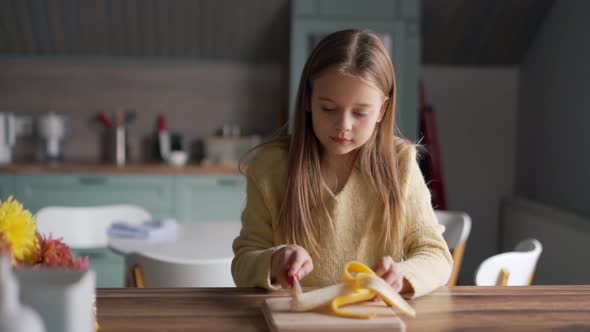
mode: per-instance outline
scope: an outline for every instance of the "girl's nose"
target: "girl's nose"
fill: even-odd
[[[341,112],[337,118],[337,121],[336,126],[338,131],[341,132],[346,132],[351,130],[352,126],[352,116],[347,113],[349,112]]]

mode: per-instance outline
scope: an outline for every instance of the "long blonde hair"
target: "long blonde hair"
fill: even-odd
[[[344,30],[329,35],[322,39],[312,52],[304,67],[296,96],[293,133],[289,138],[284,130],[268,143],[288,142],[288,165],[285,194],[280,208],[278,224],[288,242],[302,245],[311,252],[317,252],[320,234],[320,222],[329,220],[332,228],[334,223],[331,219],[326,204],[326,193],[322,188],[321,169],[322,147],[313,130],[310,108],[311,102],[312,82],[328,68],[334,68],[345,74],[360,78],[369,82],[382,91],[387,98],[385,112],[381,121],[377,125],[369,141],[359,148],[358,159],[361,172],[378,195],[383,205],[383,219],[380,224],[383,248],[389,248],[398,253],[402,239],[401,235],[403,208],[401,201],[401,182],[398,173],[397,155],[394,142],[396,86],[393,64],[380,39],[373,32],[357,30]]]

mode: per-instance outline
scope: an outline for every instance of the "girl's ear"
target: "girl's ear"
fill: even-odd
[[[387,110],[388,106],[389,97],[386,97],[383,103],[379,112],[379,116],[377,122],[380,123],[384,115]]]

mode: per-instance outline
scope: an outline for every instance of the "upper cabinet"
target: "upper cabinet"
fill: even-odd
[[[417,92],[420,57],[419,26],[419,10],[420,2],[415,0],[368,0],[364,1],[344,0],[293,0],[292,4],[290,64],[290,116],[292,116],[295,98],[302,70],[309,54],[317,42],[324,36],[335,31],[352,28],[361,29],[369,29],[379,34],[389,51],[395,68],[397,84],[397,122],[402,134],[410,139],[415,140],[418,136],[418,96]]]

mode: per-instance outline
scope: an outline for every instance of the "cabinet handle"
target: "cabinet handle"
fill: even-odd
[[[80,249],[82,250],[77,250],[76,255],[76,257],[80,257],[87,256],[90,258],[88,259],[105,257],[107,253],[100,251],[96,251],[88,250]]]
[[[107,183],[108,182],[108,178],[103,176],[85,176],[79,178],[79,182],[84,185],[102,185]]]
[[[217,179],[217,185],[222,186],[230,186],[235,187],[240,185],[244,182],[240,179],[234,178],[221,178]]]

